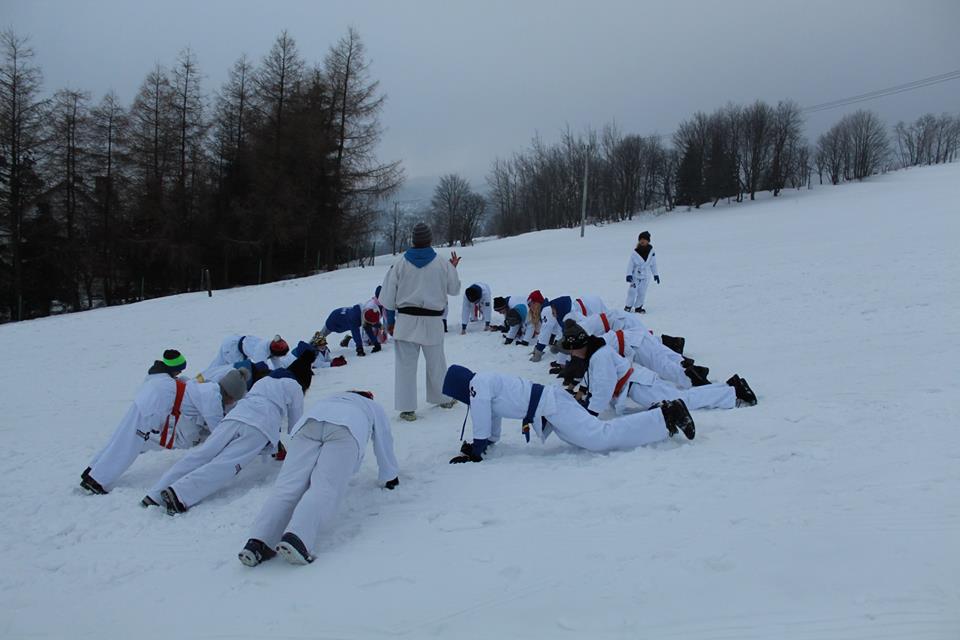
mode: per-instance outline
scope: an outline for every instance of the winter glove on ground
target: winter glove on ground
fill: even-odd
[[[395,489],[399,484],[399,480],[398,478],[394,478],[394,479],[387,481],[384,486],[386,489],[391,490]]]
[[[517,342],[517,345],[525,347],[529,346],[529,342],[525,340],[521,340]]]
[[[656,276],[655,274],[654,279],[657,284],[660,284],[660,277],[657,275]]]
[[[633,278],[632,275],[627,275],[626,278],[626,282],[631,283],[633,282]]]
[[[347,362],[344,356],[337,356],[331,361],[330,366],[335,367],[343,366],[347,364]]]
[[[504,338],[504,345],[509,345],[513,343],[513,339],[509,338]]]
[[[563,366],[558,363],[551,363],[549,371],[550,375],[555,375],[559,374],[562,370]]]

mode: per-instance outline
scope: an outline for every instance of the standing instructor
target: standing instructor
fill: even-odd
[[[387,273],[381,290],[380,301],[385,308],[396,311],[395,340],[395,406],[401,418],[410,421],[416,420],[417,398],[417,368],[421,348],[426,361],[426,398],[428,403],[451,408],[455,401],[441,394],[446,368],[444,349],[444,328],[442,319],[448,296],[459,295],[460,282],[456,269],[460,259],[454,251],[448,261],[440,260],[431,245],[432,234],[429,226],[421,222],[415,225],[412,234],[413,245]]]

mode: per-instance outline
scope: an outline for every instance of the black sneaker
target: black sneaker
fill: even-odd
[[[172,516],[181,513],[185,512],[189,509],[182,504],[172,487],[169,487],[161,491],[161,497],[167,510],[167,514]]]
[[[140,501],[140,507],[147,508],[153,506],[161,506],[148,495]]]
[[[642,307],[636,307],[634,310],[635,313],[644,314],[646,313],[645,309],[641,306]]]
[[[287,532],[283,536],[276,550],[287,562],[297,565],[305,565],[313,562],[314,558],[307,550],[300,538],[293,533]]]
[[[629,312],[631,311],[631,307],[629,306],[625,306],[624,309],[625,312]]]
[[[99,495],[105,495],[109,492],[103,488],[97,481],[90,476],[90,472],[91,468],[88,467],[81,475],[80,487],[92,494]]]
[[[672,438],[680,430],[688,440],[693,440],[695,436],[695,424],[685,404],[681,399],[664,401],[660,405],[660,409],[663,415],[669,433]]]
[[[685,345],[685,338],[681,337],[675,337],[664,334],[662,334],[661,339],[662,343],[668,348],[677,353],[682,355]]]
[[[275,557],[277,553],[263,542],[256,539],[249,539],[243,549],[238,555],[239,559],[245,566],[252,567],[256,566],[262,562],[269,560]]]
[[[745,406],[755,406],[758,402],[755,394],[746,381],[746,380],[735,374],[726,383],[734,388],[738,407]]]

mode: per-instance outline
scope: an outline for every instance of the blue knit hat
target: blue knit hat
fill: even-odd
[[[465,367],[458,365],[451,365],[448,369],[443,384],[442,393],[447,396],[455,399],[467,405],[470,405],[470,390],[469,385],[475,373]]]

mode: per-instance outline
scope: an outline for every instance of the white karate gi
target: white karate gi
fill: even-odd
[[[367,443],[371,438],[379,469],[378,481],[380,485],[399,476],[388,418],[380,404],[354,393],[342,393],[322,400],[309,409],[294,427],[285,461],[270,496],[252,525],[249,537],[264,542],[271,548],[277,545],[285,532],[294,533],[312,551],[319,534],[334,518],[350,478],[359,470]]]
[[[403,257],[387,273],[381,290],[380,301],[388,309],[397,310],[394,334],[395,346],[395,408],[402,412],[417,410],[417,370],[420,350],[423,351],[426,363],[426,398],[428,403],[439,404],[449,401],[442,393],[442,386],[447,367],[443,346],[444,334],[442,318],[438,316],[422,316],[400,313],[400,309],[410,307],[442,312],[447,307],[447,296],[457,295],[460,290],[460,281],[456,270],[448,260],[436,255],[428,264],[419,268]]]
[[[303,410],[303,391],[296,379],[267,377],[258,381],[244,398],[240,400],[203,445],[189,452],[169,469],[147,494],[155,501],[161,503],[160,491],[171,486],[183,505],[189,508],[225,486],[268,445],[275,449],[279,441],[284,413],[287,417],[288,430],[299,421]]]
[[[462,302],[461,327],[463,330],[469,324],[472,318],[475,306],[479,306],[482,319],[486,327],[490,325],[492,314],[492,295],[490,287],[486,283],[477,282],[476,285],[480,287],[482,292],[480,300],[475,303],[469,301],[464,293]]]
[[[655,251],[651,245],[650,252],[645,261],[636,250],[631,252],[627,267],[626,275],[633,277],[628,290],[625,306],[632,308],[639,308],[643,307],[650,279],[655,276],[659,277]]]
[[[543,305],[541,315],[541,327],[538,339],[537,350],[543,350],[549,343],[551,334],[558,340],[562,339],[563,332],[563,323],[568,317],[578,322],[590,315],[607,311],[607,307],[599,296],[589,296],[575,297],[571,296],[571,310],[560,320],[554,315],[552,307]]]
[[[573,397],[559,386],[547,385],[534,414],[533,428],[543,441],[552,433],[569,444],[595,452],[629,449],[666,439],[669,435],[662,412],[658,410],[634,413],[609,420],[601,420],[587,412]],[[471,397],[470,412],[474,439],[485,438],[495,442],[500,438],[502,418],[522,420],[527,414],[533,382],[522,378],[494,373],[477,373],[470,382]]]
[[[506,339],[519,341],[525,339],[529,341],[533,336],[535,329],[535,325],[531,320],[532,316],[526,303],[526,296],[506,296],[507,306],[507,311],[515,308],[520,305],[524,305],[527,309],[524,322],[518,325],[511,326],[504,335]],[[504,319],[507,313],[504,313]]]
[[[282,358],[272,358],[270,350],[270,340],[248,335],[244,336],[231,335],[224,339],[218,352],[208,367],[200,374],[204,380],[211,380],[216,371],[224,365],[231,365],[243,360],[249,360],[254,363],[259,362],[267,362],[271,369],[275,369],[285,366]],[[242,346],[239,342],[243,338]]]
[[[157,449],[162,428],[169,417],[171,428],[175,421],[171,415],[176,395],[176,381],[166,373],[150,374],[138,391],[133,402],[119,423],[108,442],[94,457],[90,464],[90,474],[104,489],[109,489],[132,464],[141,453],[149,449]],[[212,431],[224,416],[219,385],[215,383],[200,383],[190,379],[187,384],[181,406],[181,417],[176,426],[175,448],[188,448],[196,444],[201,427],[206,426]]]
[[[735,390],[727,384],[713,384],[682,390],[676,386],[660,379],[656,373],[622,357],[611,346],[603,346],[590,357],[588,368],[582,385],[590,390],[589,410],[599,414],[613,407],[617,414],[623,413],[628,397],[643,408],[649,408],[664,400],[682,399],[689,410],[717,408],[729,409],[736,406]]]

